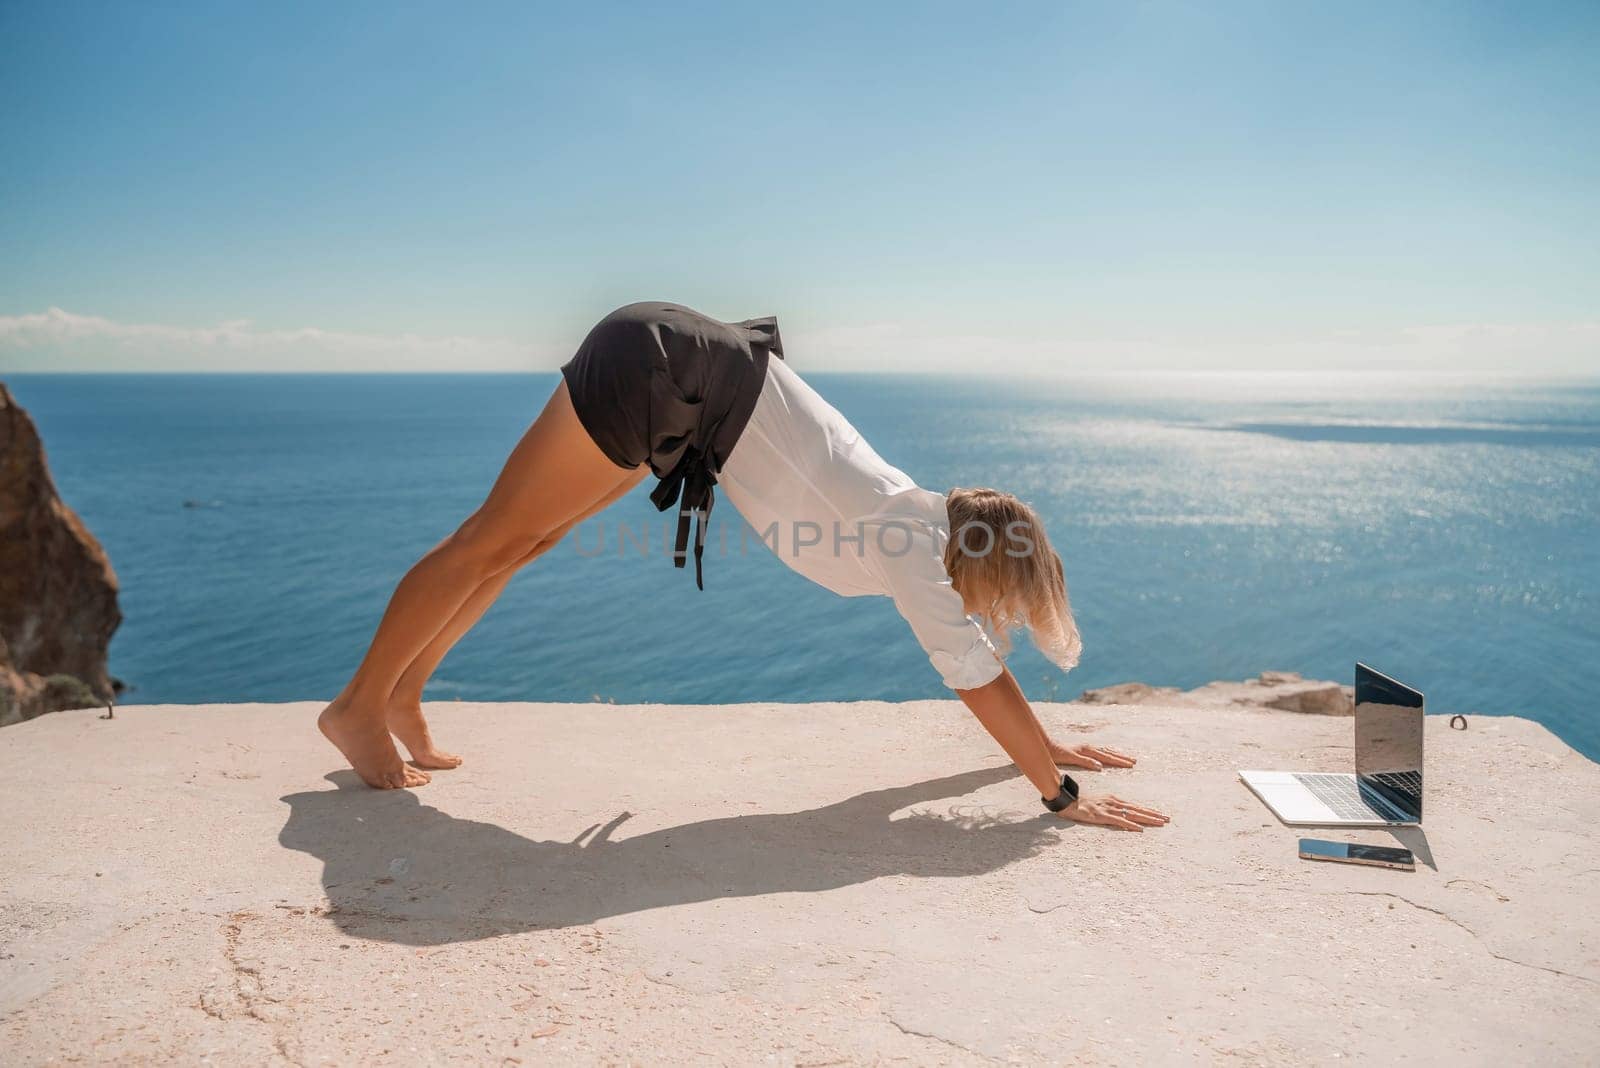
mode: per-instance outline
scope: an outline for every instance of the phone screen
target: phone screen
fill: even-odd
[[[1387,863],[1395,863],[1410,864],[1415,862],[1411,851],[1403,848],[1375,846],[1351,843],[1347,848],[1347,856],[1353,860],[1366,860]]]
[[[1402,848],[1366,845],[1357,843],[1336,842],[1313,839],[1301,839],[1298,845],[1301,853],[1337,860],[1350,860],[1387,863],[1412,864],[1414,860],[1411,850]]]

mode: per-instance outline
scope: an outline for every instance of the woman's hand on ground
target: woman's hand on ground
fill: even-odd
[[[1061,818],[1081,823],[1093,824],[1141,832],[1146,827],[1160,827],[1169,822],[1169,817],[1152,809],[1124,801],[1114,796],[1080,797],[1072,804],[1058,813]]]
[[[1110,748],[1085,744],[1069,746],[1065,746],[1052,743],[1050,747],[1051,755],[1056,765],[1098,770],[1102,770],[1106,767],[1132,768],[1136,762],[1134,758]]]

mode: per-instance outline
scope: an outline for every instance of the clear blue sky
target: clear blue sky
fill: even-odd
[[[1003,361],[1014,369],[1419,367],[1600,372],[1600,3],[836,4],[99,4],[3,0],[0,24],[0,368],[552,367],[601,313],[632,299],[676,299],[728,319],[776,313],[804,366],[882,369]]]

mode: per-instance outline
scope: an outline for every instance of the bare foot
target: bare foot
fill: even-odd
[[[462,764],[462,757],[441,750],[435,745],[418,701],[395,699],[390,702],[386,709],[387,729],[404,743],[417,767],[446,770],[456,768]]]
[[[373,788],[386,789],[421,786],[429,782],[431,778],[424,772],[408,766],[401,760],[382,719],[359,715],[337,698],[319,716],[318,725],[323,734],[339,749],[363,781]]]

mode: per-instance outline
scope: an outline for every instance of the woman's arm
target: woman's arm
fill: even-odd
[[[875,558],[888,594],[947,685],[951,687],[1045,798],[1055,799],[1061,787],[1055,761],[1087,767],[1132,766],[1132,758],[1093,746],[1051,747],[1048,736],[1030,708],[1014,678],[999,659],[981,626],[967,613],[961,596],[954,590],[943,561],[942,544],[926,526],[904,525],[907,551]],[[1112,797],[1080,798],[1058,813],[1063,818],[1136,830],[1166,823],[1166,816]],[[964,689],[963,685],[979,679],[990,680]],[[997,665],[999,676],[990,674]]]
[[[1000,675],[980,688],[956,691],[967,706],[1044,798],[1055,798],[1060,791],[1060,783],[1047,735],[1008,669],[1002,668]],[[1059,813],[1063,818],[1139,831],[1145,826],[1162,826],[1169,819],[1155,810],[1125,802],[1110,796],[1093,798],[1081,797]]]
[[[1060,776],[1050,753],[1047,735],[1031,709],[1009,669],[1002,667],[1001,673],[992,681],[978,688],[954,691],[1044,798],[1054,798],[1060,790]]]

